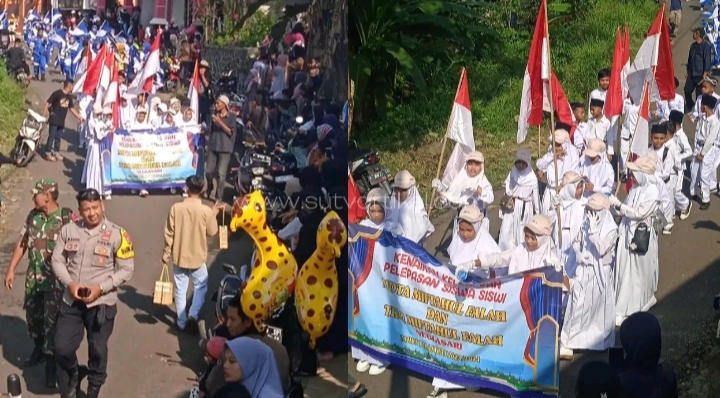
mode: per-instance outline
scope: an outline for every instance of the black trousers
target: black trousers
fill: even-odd
[[[69,372],[73,372],[78,366],[78,361],[76,353],[87,330],[88,350],[88,383],[100,386],[105,383],[107,376],[108,350],[108,342],[113,330],[118,307],[101,305],[96,307],[88,308],[84,303],[75,301],[72,305],[62,302],[59,308],[59,313],[55,336],[55,356],[58,367],[62,370],[59,374],[60,385],[65,386],[69,381]]]
[[[694,77],[688,76],[685,82],[684,89],[686,113],[692,110],[695,104],[695,101],[692,97],[694,91],[696,98],[702,94],[701,89],[702,88],[701,83],[703,79],[702,76]]]

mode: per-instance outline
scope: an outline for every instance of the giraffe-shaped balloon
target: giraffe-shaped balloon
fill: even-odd
[[[338,278],[335,260],[340,257],[347,240],[347,229],[341,219],[336,212],[331,211],[322,220],[317,231],[317,247],[312,255],[301,268],[295,285],[295,302],[298,318],[304,330],[310,335],[310,347],[314,348],[316,340],[328,331],[335,315],[338,295]]]
[[[241,299],[243,310],[253,321],[260,331],[264,329],[263,321],[280,305],[286,301],[293,291],[297,269],[297,262],[286,246],[267,225],[265,200],[259,191],[255,191],[241,198],[237,199],[233,206],[230,229],[234,232],[241,228],[252,238],[257,248],[257,258],[243,291]]]

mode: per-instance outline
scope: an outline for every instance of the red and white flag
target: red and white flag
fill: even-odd
[[[630,95],[635,103],[640,103],[645,81],[650,79],[651,83],[650,89],[651,101],[670,100],[675,98],[676,90],[674,82],[675,76],[668,24],[665,15],[665,8],[663,4],[632,64],[628,76],[628,82]]]
[[[102,66],[100,77],[97,87],[96,96],[96,101],[104,106],[105,104],[105,98],[109,88],[112,79],[113,71],[115,68],[115,60],[114,55],[111,49],[107,48],[105,55],[104,62]]]
[[[620,29],[617,30],[615,46],[609,86],[606,95],[604,110],[604,115],[613,122],[622,114],[624,99],[622,85],[622,71],[624,64],[624,57],[625,53],[623,39]]]
[[[110,82],[104,96],[103,107],[111,107],[113,111],[113,123],[115,128],[119,128],[119,106],[120,100],[118,78],[118,70],[113,64],[112,69],[112,75],[110,79]]]
[[[460,80],[458,88],[451,113],[446,137],[452,139],[456,144],[448,160],[443,176],[442,181],[445,186],[449,186],[454,178],[465,166],[466,160],[466,156],[475,150],[475,144],[472,121],[471,107],[466,69],[464,67],[461,72]]]
[[[108,45],[103,45],[97,57],[95,57],[89,65],[85,75],[81,91],[84,94],[89,95],[93,95],[93,93],[99,85],[108,50]]]
[[[198,122],[199,118],[199,64],[197,60],[196,60],[192,79],[188,88],[187,97],[189,101],[189,106],[193,111],[193,117],[196,123]]]
[[[160,71],[161,66],[160,61],[160,39],[162,35],[161,29],[158,29],[154,40],[151,46],[150,52],[144,64],[142,72],[142,82],[143,80],[142,89],[148,93],[154,93],[155,91],[154,79],[156,74]]]
[[[520,113],[518,120],[517,142],[521,143],[525,140],[529,126],[541,126],[544,112],[556,112],[558,121],[568,125],[573,125],[573,114],[565,93],[559,81],[550,66],[549,57],[546,4],[546,0],[542,0],[537,18],[523,83]],[[552,100],[548,97],[552,90]]]
[[[623,67],[622,65],[621,79],[622,95],[623,101],[628,95],[629,91],[628,80],[628,76],[630,72],[631,65],[630,60],[630,49],[629,28],[627,24],[625,26],[623,44]]]
[[[649,143],[649,136],[650,128],[649,124],[650,106],[649,107],[650,101],[649,82],[645,82],[644,89],[641,95],[642,97],[638,116],[638,120],[634,134],[634,138],[632,138],[632,145],[629,151],[639,157],[647,155]]]

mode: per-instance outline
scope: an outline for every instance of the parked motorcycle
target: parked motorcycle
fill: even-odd
[[[369,149],[359,148],[356,141],[351,141],[348,157],[348,161],[353,178],[357,184],[360,195],[365,195],[372,189],[378,187],[382,188],[388,195],[392,195],[392,189],[390,183],[392,176],[389,169],[380,164],[380,157],[376,151]]]
[[[24,69],[22,67],[11,73],[15,75],[15,79],[23,88],[27,88],[29,86],[30,82],[30,77],[26,74]]]
[[[37,150],[37,146],[44,128],[47,123],[47,119],[31,109],[28,109],[26,117],[21,126],[15,140],[15,144],[9,156],[16,162],[19,167],[23,167],[27,166],[34,156]]]
[[[171,57],[167,59],[167,69],[165,72],[165,78],[164,87],[166,91],[172,93],[176,91],[180,86],[181,82],[180,75],[180,64],[175,57]]]
[[[222,72],[215,84],[216,90],[217,95],[225,95],[231,98],[231,94],[235,94],[238,89],[238,79],[233,69],[226,71]]]

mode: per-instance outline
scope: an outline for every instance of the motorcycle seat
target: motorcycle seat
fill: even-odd
[[[370,154],[373,152],[372,150],[363,148],[359,148],[355,149],[350,149],[348,155],[348,160],[351,162],[361,159]]]

